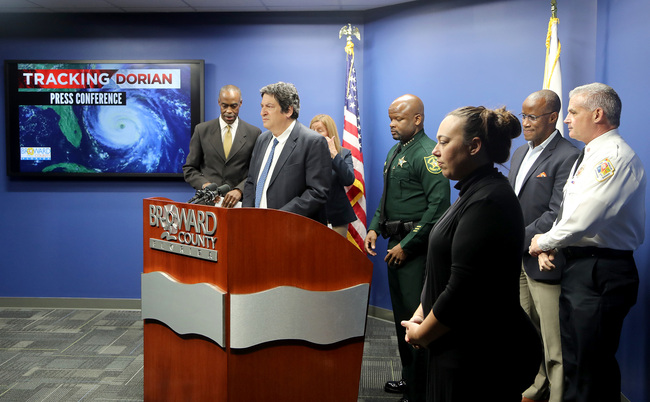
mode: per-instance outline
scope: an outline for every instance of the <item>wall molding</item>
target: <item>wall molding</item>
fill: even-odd
[[[394,321],[393,314],[392,310],[385,309],[380,307],[369,305],[368,308],[368,316],[370,316],[374,318],[381,319],[386,321],[393,322]]]
[[[141,299],[117,299],[95,298],[45,298],[37,297],[33,298],[25,297],[0,297],[0,307],[25,308],[50,308],[73,309],[108,309],[131,310],[141,310]]]
[[[32,298],[26,297],[0,297],[0,308],[51,308],[74,309],[106,309],[129,310],[141,310],[141,299],[122,299],[100,298],[52,298],[36,297]],[[392,310],[385,309],[380,307],[368,305],[368,315],[374,318],[385,320],[391,322],[394,320]]]

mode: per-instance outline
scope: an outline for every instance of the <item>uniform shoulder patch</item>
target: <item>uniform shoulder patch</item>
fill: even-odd
[[[435,174],[439,174],[441,173],[441,169],[438,164],[437,157],[433,155],[429,155],[424,157],[424,161],[427,169],[430,173]]]
[[[605,158],[598,163],[595,167],[596,178],[599,182],[603,182],[612,177],[615,171],[615,167],[609,159],[610,158]]]

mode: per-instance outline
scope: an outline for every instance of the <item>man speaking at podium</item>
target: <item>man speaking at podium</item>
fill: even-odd
[[[245,182],[248,172],[252,151],[256,141],[261,133],[260,129],[238,118],[239,109],[242,103],[241,92],[239,88],[233,85],[226,85],[220,89],[218,101],[221,110],[220,117],[197,125],[190,141],[189,152],[186,163],[183,167],[184,180],[198,190],[203,189],[213,183],[217,186],[228,184],[232,190],[228,191],[223,198],[222,207],[233,207],[242,199]]]
[[[244,188],[243,207],[269,208],[292,212],[326,224],[325,206],[331,179],[331,159],[325,138],[298,122],[300,103],[297,91],[294,84],[280,82],[263,87],[260,91],[262,96],[261,113],[264,127],[269,130],[260,135],[253,150],[249,172]]]

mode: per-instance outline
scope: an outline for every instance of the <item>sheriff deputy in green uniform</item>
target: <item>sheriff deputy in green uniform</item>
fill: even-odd
[[[424,108],[422,101],[416,96],[408,94],[396,99],[388,109],[391,133],[394,139],[399,141],[389,152],[384,167],[384,187],[380,204],[370,224],[365,241],[366,253],[376,255],[375,247],[378,234],[389,239],[385,260],[388,266],[388,280],[402,368],[402,380],[386,382],[384,389],[388,392],[405,394],[401,401],[425,401],[426,391],[427,359],[426,351],[414,349],[405,342],[405,328],[401,326],[401,321],[410,319],[419,305],[425,272],[426,246],[429,233],[435,223],[450,205],[450,183],[441,173],[436,157],[431,154],[437,143],[428,137],[423,130]]]

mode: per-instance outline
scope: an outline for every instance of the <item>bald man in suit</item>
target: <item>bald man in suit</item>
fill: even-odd
[[[243,198],[244,186],[248,173],[252,152],[256,141],[261,133],[260,129],[238,118],[238,114],[242,101],[240,89],[232,85],[225,85],[219,92],[220,117],[197,125],[190,141],[189,153],[183,169],[185,181],[198,190],[214,182],[218,187],[226,183],[232,188],[223,198],[222,207],[233,207]]]

